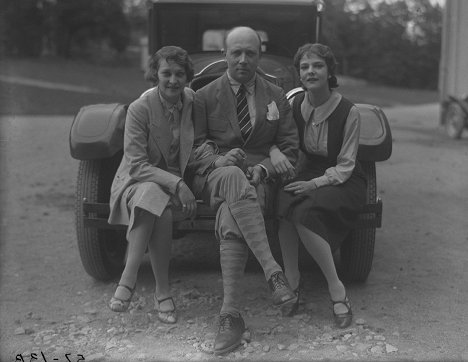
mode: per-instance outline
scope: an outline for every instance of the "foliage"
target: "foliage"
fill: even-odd
[[[324,42],[332,47],[340,64],[341,73],[378,83],[402,87],[437,89],[438,72],[441,44],[442,20],[442,8],[438,5],[432,5],[429,0],[418,0],[406,1],[400,0],[388,2],[383,1],[375,3],[368,0],[332,0],[327,3],[324,24]]]
[[[2,0],[0,3],[0,22],[1,30],[0,34],[2,34],[1,42],[2,53],[29,56],[36,56],[40,55],[42,48],[42,35],[44,32],[44,26],[45,22],[44,15],[41,8],[41,1],[35,0]]]
[[[339,63],[339,73],[382,84],[405,87],[436,89],[438,80],[438,73],[441,43],[442,21],[442,10],[439,4],[433,4],[428,0],[326,0],[325,5],[322,42],[331,46],[335,53]],[[143,0],[0,0],[0,34],[2,34],[0,51],[10,54],[24,56],[38,56],[47,52],[67,58],[81,56],[97,49],[101,54],[106,48],[116,53],[123,53],[131,38],[135,40],[146,33],[147,11]]]
[[[2,23],[4,24],[2,44],[3,50],[8,54],[23,56],[40,56],[45,50],[67,58],[77,53],[82,53],[93,47],[102,47],[103,43],[118,53],[123,52],[128,44],[129,38],[129,24],[123,10],[123,0],[2,0]]]
[[[54,31],[57,48],[57,54],[69,58],[74,47],[81,49],[93,42],[97,44],[102,41],[106,41],[110,47],[120,53],[125,50],[128,43],[129,35],[129,26],[126,18],[123,12],[123,0],[57,0],[54,10],[55,27]]]

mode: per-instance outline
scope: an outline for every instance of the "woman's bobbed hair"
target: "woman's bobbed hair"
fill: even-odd
[[[161,60],[172,61],[184,68],[187,77],[187,81],[190,82],[193,78],[194,74],[193,65],[192,61],[188,54],[186,50],[176,46],[165,46],[160,48],[156,53],[152,55],[148,61],[148,68],[145,74],[145,79],[153,83],[153,85],[157,85],[159,81],[157,73],[159,69],[160,63]]]
[[[297,71],[299,72],[301,59],[306,55],[311,54],[317,55],[324,60],[327,66],[329,76],[328,79],[328,84],[330,89],[338,87],[338,82],[335,74],[337,62],[335,57],[332,51],[328,46],[318,43],[307,43],[300,47],[294,56],[293,63]]]

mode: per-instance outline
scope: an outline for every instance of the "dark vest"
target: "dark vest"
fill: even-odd
[[[293,114],[300,136],[300,150],[306,155],[308,162],[315,168],[320,168],[324,171],[328,168],[337,166],[337,158],[341,150],[345,124],[350,111],[354,104],[345,98],[343,97],[336,108],[327,119],[328,125],[327,148],[327,156],[313,155],[308,153],[304,145],[305,128],[306,122],[303,117],[301,111],[301,105],[306,93],[306,92],[296,95],[293,104]],[[356,160],[353,174],[359,173],[357,174],[364,176],[359,162]]]

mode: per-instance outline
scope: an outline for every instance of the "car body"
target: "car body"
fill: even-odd
[[[316,42],[318,33],[317,24],[320,18],[317,11],[317,0],[254,0],[250,1],[220,0],[185,1],[181,0],[153,0],[148,2],[149,18],[149,53],[152,54],[163,46],[176,44],[188,51],[191,56],[196,74],[201,72],[211,64],[224,59],[223,52],[225,35],[233,27],[242,25],[251,27],[258,32],[262,40],[262,56],[259,63],[259,68],[264,72],[276,78],[279,85],[287,91],[299,85],[298,78],[290,60],[299,46],[307,42]],[[167,22],[166,19],[175,19]]]
[[[289,98],[302,91],[291,59],[299,46],[307,42],[315,42],[320,36],[321,2],[310,0],[153,0],[148,2],[149,24],[149,54],[166,45],[180,45],[188,51],[194,63],[195,75],[190,85],[195,91],[226,72],[227,67],[222,51],[225,35],[232,27],[246,25],[256,29],[263,40],[263,52],[259,65],[258,74],[283,88]],[[127,105],[115,103],[83,106],[73,121],[70,133],[70,151],[73,158],[80,160],[77,182],[75,210],[77,241],[83,266],[88,274],[99,280],[107,280],[119,275],[123,269],[126,247],[125,226],[108,225],[110,187],[123,153],[123,138]],[[360,104],[359,108],[362,120],[358,156],[368,180],[367,204],[360,216],[359,223],[341,247],[341,269],[348,280],[365,281],[372,266],[376,227],[381,227],[382,203],[377,193],[375,162],[388,159],[392,151],[392,142],[390,128],[384,113],[377,106]],[[187,219],[175,212],[174,229],[176,233],[199,231],[214,232],[215,212],[200,201],[195,219]],[[276,224],[267,211],[265,218],[273,232]],[[271,250],[278,250],[277,244]]]

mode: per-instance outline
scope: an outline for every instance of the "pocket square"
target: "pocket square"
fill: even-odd
[[[278,120],[279,118],[279,111],[275,102],[276,101],[272,101],[271,103],[267,105],[267,120]]]

